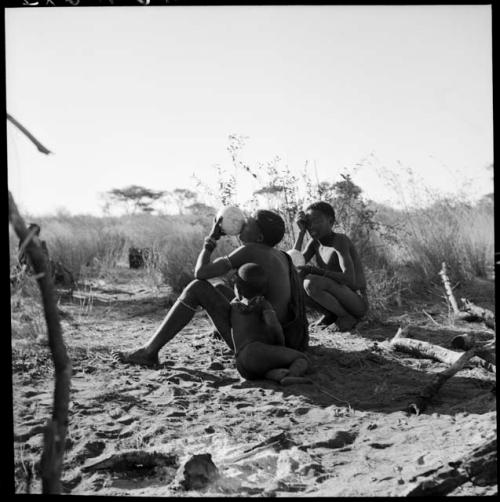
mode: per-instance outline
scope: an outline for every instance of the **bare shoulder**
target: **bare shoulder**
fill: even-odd
[[[349,251],[353,246],[353,244],[350,238],[345,234],[339,233],[335,233],[334,242],[334,246],[336,250],[340,252],[345,251]]]
[[[251,261],[254,254],[251,248],[251,244],[245,244],[232,251],[228,256],[230,262],[233,267],[237,268],[242,265]]]

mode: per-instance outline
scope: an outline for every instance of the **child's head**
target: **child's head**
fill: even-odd
[[[239,267],[235,280],[235,288],[239,297],[243,297],[249,299],[249,300],[256,296],[265,295],[268,283],[266,274],[262,267],[255,263],[248,263]]]
[[[306,213],[308,222],[307,229],[312,238],[318,239],[329,234],[336,220],[334,209],[329,203],[322,201],[321,201],[310,204],[306,209]]]

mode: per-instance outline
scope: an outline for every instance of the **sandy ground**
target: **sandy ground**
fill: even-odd
[[[313,384],[282,387],[270,381],[247,382],[241,379],[224,344],[211,336],[211,325],[204,313],[197,313],[193,321],[160,352],[160,368],[152,369],[114,363],[110,351],[131,348],[149,338],[169,307],[167,290],[152,292],[141,283],[139,272],[126,271],[119,283],[96,282],[92,291],[79,292],[74,300],[60,303],[64,336],[73,365],[72,390],[63,479],[64,492],[85,495],[162,496],[404,496],[437,470],[463,460],[473,449],[496,437],[496,374],[481,367],[466,367],[444,385],[432,404],[421,416],[409,415],[403,410],[435,373],[446,368],[444,364],[387,350],[386,344],[401,323],[412,323],[410,336],[448,347],[454,335],[473,329],[472,325],[451,326],[443,299],[400,308],[381,323],[363,323],[350,333],[338,333],[329,328],[312,330],[309,353],[314,363]],[[14,425],[16,493],[41,493],[39,461],[43,446],[42,429],[52,410],[53,370],[47,346],[19,336],[13,338]],[[184,490],[179,484],[180,466],[194,454],[210,454],[220,476],[205,488]],[[165,461],[139,465],[98,461],[127,450],[146,451]],[[450,495],[489,495],[497,493],[496,482],[481,486],[468,480],[453,490]],[[422,313],[423,308],[435,321]]]

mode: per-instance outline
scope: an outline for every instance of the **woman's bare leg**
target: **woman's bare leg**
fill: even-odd
[[[367,309],[364,300],[348,287],[340,284],[331,279],[315,275],[308,275],[304,281],[304,289],[309,297],[333,314],[337,316],[336,325],[343,331],[347,330],[353,327],[361,317],[365,314]]]

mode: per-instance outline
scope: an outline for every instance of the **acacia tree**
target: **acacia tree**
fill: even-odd
[[[184,214],[186,208],[197,202],[197,194],[189,189],[183,188],[176,188],[166,194],[169,199],[174,203],[177,208],[179,214]]]
[[[131,185],[123,188],[116,188],[105,192],[104,197],[107,207],[113,204],[117,204],[125,207],[127,213],[132,214],[140,212],[144,212],[151,213],[154,209],[153,204],[165,196],[166,192],[164,191],[157,191],[136,185]]]

